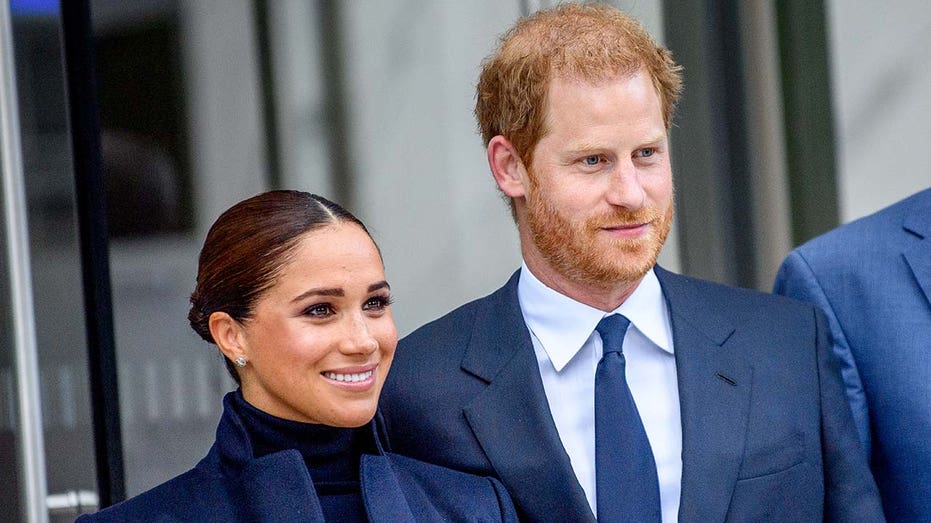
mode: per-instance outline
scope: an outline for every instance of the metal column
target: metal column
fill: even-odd
[[[8,240],[6,253],[10,269],[10,303],[12,314],[20,437],[19,442],[26,521],[39,523],[49,521],[46,505],[47,485],[39,381],[39,375],[27,222],[27,216],[12,35],[12,23],[9,3],[0,1],[0,177],[2,177],[4,221]]]

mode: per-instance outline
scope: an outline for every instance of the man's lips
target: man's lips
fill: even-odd
[[[652,222],[644,222],[640,223],[602,226],[601,225],[600,230],[610,233],[613,236],[627,238],[634,238],[639,237],[645,234]]]

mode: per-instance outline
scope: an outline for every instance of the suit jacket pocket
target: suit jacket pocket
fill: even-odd
[[[808,463],[802,462],[778,472],[737,481],[726,518],[726,522],[754,522],[767,521],[818,522],[823,520],[823,505],[824,493],[820,470]]]
[[[748,449],[740,468],[740,472],[738,476],[740,480],[758,477],[776,473],[789,469],[803,461],[805,456],[805,441],[803,433],[795,433],[773,443]]]

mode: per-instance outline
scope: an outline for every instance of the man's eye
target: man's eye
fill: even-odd
[[[327,317],[333,313],[332,307],[328,304],[315,304],[305,309],[304,314],[305,315],[313,317]]]
[[[583,159],[583,163],[587,166],[594,166],[599,164],[601,160],[601,157],[597,155],[592,155],[584,158]]]
[[[650,157],[656,152],[656,148],[644,148],[639,151],[639,156],[643,157],[644,158]]]

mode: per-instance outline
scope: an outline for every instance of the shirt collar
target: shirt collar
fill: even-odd
[[[670,320],[668,310],[660,284],[652,268],[647,273],[634,291],[616,310],[608,313],[581,303],[546,286],[522,263],[517,290],[519,303],[527,326],[540,343],[557,371],[561,370],[579,351],[592,334],[599,321],[605,316],[612,313],[620,313],[629,319],[632,325],[657,347],[671,354],[673,350]]]

